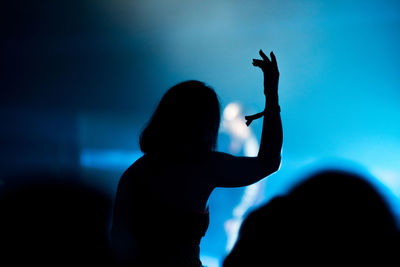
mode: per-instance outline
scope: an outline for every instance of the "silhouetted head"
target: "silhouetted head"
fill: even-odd
[[[354,173],[338,170],[325,170],[314,174],[293,189],[289,196],[290,201],[292,206],[296,206],[295,209],[299,216],[303,218],[307,216],[308,220],[302,221],[309,229],[325,229],[329,228],[330,233],[336,236],[344,233],[348,236],[369,236],[373,234],[380,235],[384,233],[392,233],[395,229],[395,221],[387,202],[376,188],[362,176]]]
[[[80,182],[81,176],[66,173],[62,174],[49,171],[35,173],[29,172],[14,176],[6,177],[7,180],[16,180],[2,186],[0,194],[0,246],[2,253],[0,259],[0,265],[4,267],[10,258],[15,265],[23,265],[56,266],[79,262],[85,264],[89,262],[94,265],[102,264],[106,266],[111,259],[108,241],[108,229],[112,200],[104,193]]]
[[[215,149],[220,121],[220,106],[218,98],[214,90],[203,83],[198,81],[185,81],[174,86],[165,93],[152,117],[140,136],[140,147],[143,153],[161,153],[166,152],[171,153],[183,150],[198,151],[209,151]]]
[[[224,261],[224,267],[241,266],[257,266],[274,265],[275,261],[282,265],[286,265],[286,261],[295,260],[297,265],[303,262],[307,265],[326,265],[324,261],[335,261],[351,263],[355,262],[359,265],[364,265],[373,257],[384,259],[397,259],[398,237],[398,231],[393,214],[385,200],[375,187],[363,177],[355,173],[338,170],[325,170],[308,176],[292,189],[287,196],[276,197],[269,202],[249,214],[242,224],[238,240],[234,248]]]

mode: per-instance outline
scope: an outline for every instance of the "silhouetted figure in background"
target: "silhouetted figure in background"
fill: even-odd
[[[232,251],[224,260],[224,267],[241,266],[284,266],[290,263],[294,263],[298,266],[307,266],[311,265],[326,266],[335,262],[338,266],[352,264],[356,266],[363,266],[367,263],[374,263],[377,258],[380,262],[379,266],[392,260],[398,260],[398,233],[393,215],[386,202],[370,183],[363,178],[355,174],[334,170],[327,170],[315,174],[294,188],[287,196],[277,197],[268,203],[249,214],[242,224],[239,237]]]
[[[119,183],[114,211],[114,217],[112,231],[112,243],[117,258],[121,265],[154,266],[202,266],[199,257],[199,244],[207,229],[209,220],[207,200],[215,187],[238,187],[252,184],[278,170],[282,143],[282,129],[278,101],[278,84],[279,74],[275,57],[271,51],[271,61],[260,49],[261,60],[254,60],[253,65],[261,68],[264,73],[264,91],[266,98],[265,114],[260,147],[258,157],[238,157],[214,151],[220,120],[220,108],[218,99],[213,89],[198,81],[188,81],[175,85],[165,94],[140,138],[140,145],[144,155],[125,171]]]
[[[113,266],[109,244],[108,229],[111,210],[111,199],[99,191],[78,182],[76,175],[57,175],[45,173],[19,175],[15,177],[10,177],[18,181],[24,181],[24,184],[16,184],[10,187],[8,184],[0,186],[0,266]]]

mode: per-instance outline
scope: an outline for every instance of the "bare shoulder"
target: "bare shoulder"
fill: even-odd
[[[121,183],[123,183],[133,179],[136,179],[134,178],[142,175],[149,164],[149,161],[148,156],[144,155],[138,159],[129,167],[125,170],[121,177],[120,182]]]

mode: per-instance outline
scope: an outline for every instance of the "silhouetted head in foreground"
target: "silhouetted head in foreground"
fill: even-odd
[[[216,94],[214,90],[203,83],[198,81],[187,81],[178,84],[169,89],[163,97],[148,124],[141,134],[140,139],[140,146],[143,153],[159,153],[177,151],[186,151],[190,150],[201,151],[209,151],[215,149],[220,121],[220,105]]]
[[[330,170],[314,174],[297,186],[286,197],[278,197],[250,214],[242,224],[238,241],[230,254],[224,261],[224,266],[262,266],[278,262],[282,263],[294,260],[298,263],[318,263],[322,266],[331,261],[367,262],[374,257],[384,260],[390,259],[397,255],[393,252],[398,246],[398,234],[393,214],[382,197],[371,184],[362,177],[352,173],[334,170]]]
[[[28,173],[11,178],[27,181],[22,184],[1,190],[0,201],[0,246],[1,250],[0,265],[5,266],[9,264],[16,266],[34,265],[45,266],[86,265],[90,266],[99,265],[108,266],[112,263],[108,245],[108,224],[111,208],[111,200],[103,193],[93,188],[76,181],[78,177],[74,175],[56,175],[52,173]]]

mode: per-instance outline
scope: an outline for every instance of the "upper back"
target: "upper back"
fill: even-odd
[[[213,187],[210,177],[211,175],[208,157],[196,157],[189,155],[181,156],[165,157],[145,155],[128,168],[121,178],[121,183],[127,183],[130,190],[143,205],[147,202],[157,205],[158,201],[181,209],[203,212],[206,208],[208,198],[212,191]],[[146,199],[145,201],[140,201],[140,197]]]

